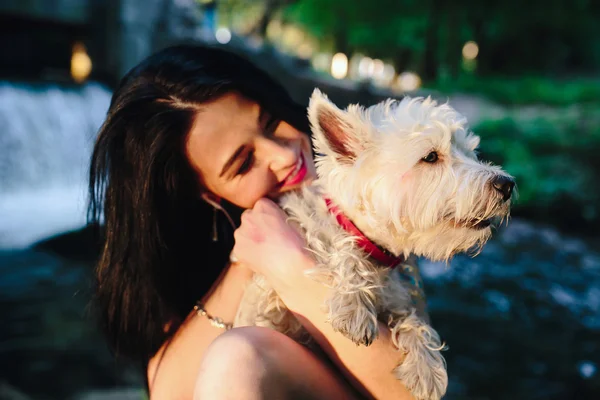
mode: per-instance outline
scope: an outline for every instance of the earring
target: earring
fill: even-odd
[[[218,240],[217,214],[220,210],[227,218],[234,231],[237,227],[233,220],[226,210],[216,201],[213,199],[211,199],[209,195],[205,193],[202,193],[201,196],[205,202],[213,207],[213,234],[212,238],[213,242],[219,241]]]
[[[212,240],[213,242],[217,242],[218,241],[218,237],[217,218],[217,208],[213,208],[213,231]]]

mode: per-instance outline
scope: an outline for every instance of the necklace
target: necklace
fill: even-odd
[[[226,323],[220,318],[215,316],[211,316],[205,309],[203,304],[199,300],[194,306],[194,310],[198,316],[202,316],[208,319],[212,326],[222,329],[229,330],[233,328],[233,323]]]

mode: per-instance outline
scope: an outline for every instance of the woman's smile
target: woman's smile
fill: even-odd
[[[301,152],[293,169],[285,178],[280,184],[281,188],[284,189],[292,188],[292,187],[300,185],[304,181],[308,174],[308,169],[304,160],[303,154]]]

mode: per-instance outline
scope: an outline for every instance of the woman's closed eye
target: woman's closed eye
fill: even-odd
[[[267,136],[273,136],[275,132],[281,121],[280,119],[274,117],[270,117],[265,126],[264,131]]]
[[[265,136],[270,137],[274,136],[277,129],[281,122],[280,119],[275,117],[268,112],[264,111],[259,118],[259,122],[261,120],[262,130]],[[243,161],[236,173],[236,176],[244,175],[246,173],[251,169],[255,162],[254,149],[247,152]]]
[[[254,163],[254,151],[249,151],[246,156],[243,162],[239,168],[236,175],[242,175],[246,173],[252,166]]]

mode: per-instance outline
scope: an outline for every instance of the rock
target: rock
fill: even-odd
[[[95,390],[83,393],[75,396],[72,400],[142,400],[149,399],[144,389],[136,388],[114,388],[116,389],[102,390]]]
[[[102,229],[95,226],[89,225],[81,229],[54,236],[39,242],[34,245],[32,249],[36,250],[47,251],[68,259],[93,262],[98,258],[101,250],[101,243]]]
[[[31,398],[14,387],[5,381],[0,381],[0,400],[31,400]]]

